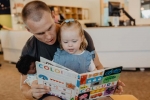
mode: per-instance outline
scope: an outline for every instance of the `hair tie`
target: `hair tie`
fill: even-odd
[[[73,19],[66,19],[65,22],[67,23],[76,21]]]

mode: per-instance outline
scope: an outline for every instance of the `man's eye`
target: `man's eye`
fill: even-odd
[[[38,33],[38,35],[43,35],[45,33]]]
[[[48,30],[49,32],[51,30],[51,26]]]
[[[53,29],[53,24],[48,30],[49,31],[51,31],[52,27]]]

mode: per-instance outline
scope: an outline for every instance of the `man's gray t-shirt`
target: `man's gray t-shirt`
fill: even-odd
[[[37,61],[38,60],[39,62],[40,56],[50,60],[53,60],[53,57],[55,53],[57,50],[58,47],[59,49],[59,42],[57,41],[52,45],[48,45],[40,41],[33,36],[29,38],[24,47],[22,51],[22,56],[25,55],[29,55],[35,57]],[[95,50],[95,49],[92,38],[90,36],[85,30],[84,33],[86,39],[88,43],[88,46],[87,46],[86,50],[90,51],[90,52]]]

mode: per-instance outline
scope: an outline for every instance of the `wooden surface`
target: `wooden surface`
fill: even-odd
[[[110,97],[114,100],[139,100],[137,98],[132,95],[113,95]]]

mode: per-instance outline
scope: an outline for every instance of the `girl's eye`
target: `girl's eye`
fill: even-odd
[[[65,42],[63,43],[67,43],[69,42]]]
[[[78,41],[73,41],[74,43]]]

